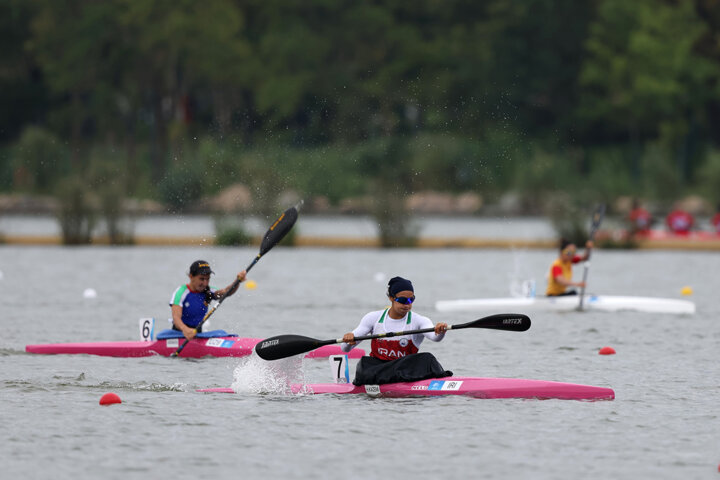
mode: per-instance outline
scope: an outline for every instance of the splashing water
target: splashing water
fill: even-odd
[[[255,353],[250,356],[243,358],[233,373],[233,381],[231,388],[238,393],[270,393],[286,395],[304,392],[304,387],[299,391],[293,392],[293,385],[305,385],[303,365],[303,358],[298,356],[270,362],[260,359]]]
[[[535,279],[529,274],[524,250],[519,250],[513,249],[514,268],[513,273],[509,275],[509,286],[511,296],[517,298],[531,298],[536,296],[536,286]]]

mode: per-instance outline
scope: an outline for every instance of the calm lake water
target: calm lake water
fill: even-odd
[[[396,399],[322,396],[288,396],[270,393],[201,394],[197,388],[230,386],[239,376],[262,375],[245,359],[108,358],[87,356],[42,356],[23,353],[26,343],[135,340],[138,336],[138,318],[154,316],[161,327],[169,315],[168,299],[191,262],[199,257],[211,261],[218,286],[224,286],[258,254],[256,248],[50,247],[0,246],[3,336],[0,342],[3,441],[0,445],[3,478],[115,479],[179,477],[186,478],[405,478],[556,479],[717,478],[720,459],[718,353],[720,349],[720,305],[718,301],[720,254],[704,252],[596,251],[590,272],[589,292],[679,298],[682,287],[691,286],[699,313],[689,316],[624,313],[532,313],[533,328],[523,333],[468,329],[449,332],[442,343],[425,342],[420,349],[431,352],[456,375],[529,378],[589,384],[614,388],[615,401],[585,402],[553,400],[484,400],[456,397]],[[243,289],[225,302],[212,319],[212,326],[256,338],[291,332],[318,338],[335,338],[354,328],[365,312],[385,306],[384,288],[388,277],[400,274],[413,280],[418,299],[413,309],[441,322],[462,323],[482,315],[438,313],[432,307],[440,299],[507,296],[513,280],[534,278],[541,285],[554,250],[408,250],[276,248],[261,260],[249,276],[258,283],[256,290]],[[330,381],[330,363],[325,359],[286,363],[290,373],[314,382]],[[98,406],[105,392],[115,392],[124,400],[121,405]],[[618,354],[598,356],[598,349],[609,344]],[[96,289],[97,298],[83,298],[85,288]]]

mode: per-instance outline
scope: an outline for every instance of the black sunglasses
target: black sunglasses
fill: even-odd
[[[416,297],[412,296],[413,297],[394,297],[394,301],[396,302],[404,305],[411,304],[415,301]]]

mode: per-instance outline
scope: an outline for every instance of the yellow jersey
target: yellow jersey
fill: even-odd
[[[572,280],[572,264],[577,262],[573,258],[573,261],[564,262],[559,258],[552,263],[548,277],[548,286],[545,294],[549,296],[561,295],[566,292],[566,286],[559,283],[555,278],[559,276],[568,281],[568,282]]]

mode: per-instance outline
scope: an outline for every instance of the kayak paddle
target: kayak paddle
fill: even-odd
[[[286,210],[273,224],[264,235],[258,254],[245,270],[249,272],[262,256],[270,250],[282,240],[294,225],[298,216],[298,209],[302,203],[302,201],[296,205]],[[227,295],[219,298],[215,306],[207,312],[202,320],[195,329],[196,333],[209,318],[219,307],[227,296]],[[173,357],[178,356],[188,343],[189,339],[185,339],[178,349],[169,356]],[[239,285],[240,281],[237,277],[228,291],[234,290]]]
[[[264,340],[255,345],[255,351],[263,360],[277,360],[313,350],[325,345],[335,344],[343,342],[342,338],[338,339],[323,340],[297,335],[278,335]],[[454,325],[448,325],[448,330],[467,328],[484,328],[511,331],[525,331],[529,329],[531,324],[530,318],[526,315],[505,313],[492,315],[462,324]],[[355,341],[422,333],[435,331],[433,326],[427,328],[397,332],[390,332],[356,337]]]
[[[589,241],[592,241],[599,228],[605,213],[605,205],[600,203],[593,214],[591,228],[589,234]],[[589,268],[589,258],[584,262],[583,281],[583,285],[580,292],[579,303],[577,310],[582,311],[583,307],[585,289],[585,285],[587,280]]]

